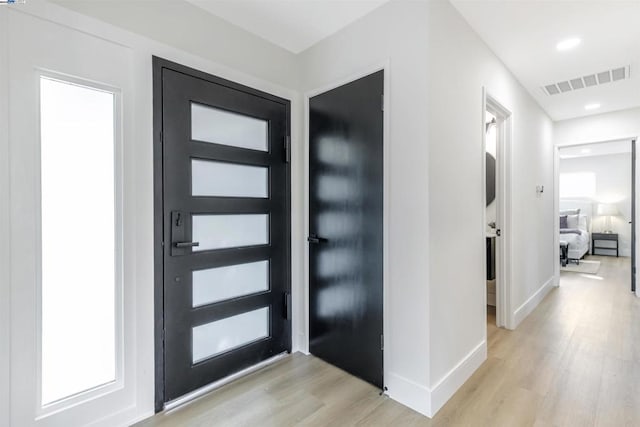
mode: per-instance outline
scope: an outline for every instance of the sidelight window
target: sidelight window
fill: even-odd
[[[117,371],[119,293],[118,289],[120,264],[116,255],[119,251],[116,179],[116,93],[43,76],[40,81],[41,240],[40,315],[40,352],[41,403],[47,405],[116,381]]]

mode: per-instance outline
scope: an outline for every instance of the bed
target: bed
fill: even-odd
[[[588,216],[580,213],[564,212],[560,211],[560,242],[564,242],[568,245],[567,254],[568,261],[573,261],[577,263],[586,254],[588,254],[590,246],[590,236],[588,224]]]

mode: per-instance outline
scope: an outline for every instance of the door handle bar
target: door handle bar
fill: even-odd
[[[197,247],[199,246],[199,242],[177,242],[174,244],[176,248],[180,248]]]
[[[325,238],[321,238],[317,236],[314,233],[307,238],[307,241],[310,243],[316,244],[323,243],[329,241]]]

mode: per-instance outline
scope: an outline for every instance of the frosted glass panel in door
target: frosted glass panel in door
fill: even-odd
[[[256,310],[230,317],[192,328],[192,362],[195,363],[233,349],[237,348],[255,341],[269,336],[269,308],[266,307]]]
[[[264,167],[244,165],[222,162],[192,159],[191,163],[192,169],[192,196],[240,197],[263,198],[268,197],[268,168]]]
[[[195,307],[268,290],[269,288],[269,260],[228,266],[195,271],[192,273],[193,282],[192,305]]]
[[[192,140],[263,151],[268,151],[268,122],[263,120],[195,103],[191,103],[191,118]]]
[[[268,214],[238,214],[236,215],[194,215],[192,221],[192,233],[193,241],[199,242],[199,246],[193,248],[193,252],[208,250],[259,245],[267,244],[269,241],[269,234],[268,230],[269,220]]]

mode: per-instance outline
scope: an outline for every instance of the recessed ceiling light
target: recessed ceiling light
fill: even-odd
[[[581,39],[576,37],[574,38],[570,38],[562,41],[558,43],[556,47],[558,51],[563,51],[568,50],[574,48],[580,44],[581,43]]]
[[[600,108],[602,106],[598,103],[593,103],[585,105],[585,110],[592,110]]]
[[[581,153],[584,154],[586,154],[591,153],[591,149],[587,148],[583,148],[585,149],[581,149]]]

